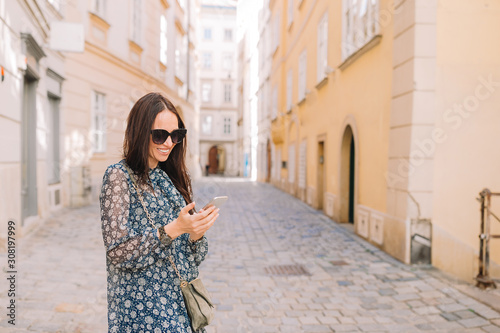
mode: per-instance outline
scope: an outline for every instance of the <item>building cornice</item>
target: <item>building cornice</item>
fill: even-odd
[[[36,42],[35,38],[29,33],[21,33],[21,38],[24,43],[25,47],[25,52],[27,52],[36,58],[37,61],[46,56],[45,52],[43,50],[40,45]]]

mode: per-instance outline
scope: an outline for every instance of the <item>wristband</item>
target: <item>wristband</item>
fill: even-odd
[[[159,234],[159,238],[161,243],[165,246],[169,246],[172,242],[173,241],[171,237],[165,232],[164,227],[163,225],[162,227],[158,228]]]

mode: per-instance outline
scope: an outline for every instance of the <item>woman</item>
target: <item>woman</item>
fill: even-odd
[[[103,239],[107,251],[108,297],[108,332],[192,332],[190,322],[179,286],[180,282],[168,257],[172,256],[182,277],[190,282],[198,276],[198,267],[207,254],[208,244],[204,235],[218,217],[218,210],[212,207],[193,214],[195,204],[192,200],[191,182],[185,165],[186,143],[184,139],[186,131],[183,121],[170,101],[158,93],[150,93],[137,100],[128,117],[123,147],[125,159],[108,167],[104,175],[100,198]]]

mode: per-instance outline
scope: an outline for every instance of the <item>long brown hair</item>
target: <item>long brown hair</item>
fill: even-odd
[[[178,128],[185,128],[184,123],[174,105],[165,97],[159,93],[148,93],[139,99],[132,108],[128,116],[123,145],[124,158],[128,166],[134,171],[141,182],[149,182],[149,166],[148,162],[150,137],[150,131],[158,114],[164,110],[168,110],[175,114],[178,120]],[[167,173],[174,185],[184,198],[188,204],[192,202],[192,193],[191,180],[189,176],[185,162],[187,146],[187,137],[182,142],[174,146],[168,158],[165,162],[159,162],[159,167]]]

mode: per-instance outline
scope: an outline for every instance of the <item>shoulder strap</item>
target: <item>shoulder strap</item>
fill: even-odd
[[[132,181],[134,187],[138,195],[138,197],[145,212],[149,221],[154,229],[156,229],[156,228],[144,203],[143,199],[142,194],[139,189],[136,182],[135,177],[132,170],[130,169],[126,163],[123,163],[124,168],[127,170]]]

